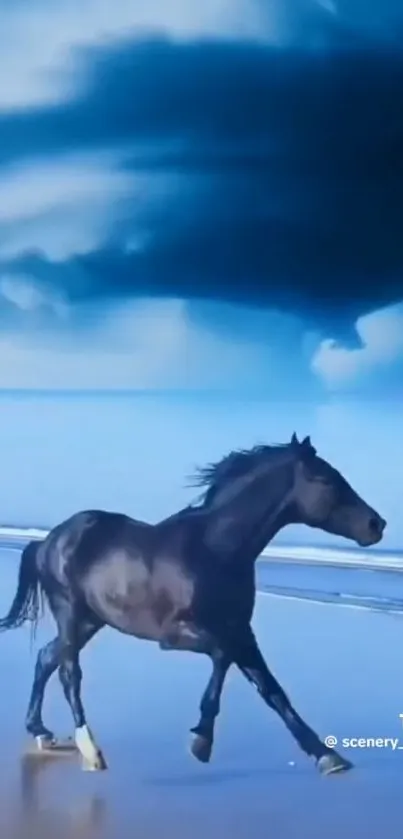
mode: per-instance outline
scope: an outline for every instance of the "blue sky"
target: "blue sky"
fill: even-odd
[[[287,442],[295,428],[301,436],[310,433],[321,455],[338,467],[362,496],[386,516],[389,522],[383,545],[390,548],[403,547],[400,486],[403,462],[401,444],[401,406],[391,400],[387,407],[379,401],[326,399],[317,403],[311,400],[269,398],[257,395],[151,391],[147,393],[61,395],[51,392],[46,395],[7,394],[0,397],[1,416],[0,455],[3,479],[0,485],[0,508],[2,524],[51,526],[79,509],[98,508],[118,510],[138,518],[155,521],[195,500],[200,492],[188,484],[196,467],[219,458],[233,448],[250,446],[260,442]],[[333,541],[330,535],[294,526],[282,532],[282,540],[329,543]]]
[[[403,12],[398,2],[323,0],[208,0],[196,6],[184,0],[118,0],[113,5],[89,0],[62,2],[16,0],[0,11],[3,74],[0,80],[0,390],[106,391],[101,401],[0,398],[4,413],[0,450],[4,474],[15,476],[0,489],[2,521],[52,523],[67,512],[98,503],[153,518],[190,499],[182,487],[188,470],[237,446],[288,439],[291,432],[310,433],[321,452],[347,473],[392,522],[389,540],[403,543],[396,498],[403,469],[401,418],[403,403],[403,250],[400,243],[403,202],[401,92],[403,81]],[[123,390],[139,393],[126,401],[114,394]],[[150,477],[145,490],[139,472]],[[38,495],[37,476],[45,487]]]

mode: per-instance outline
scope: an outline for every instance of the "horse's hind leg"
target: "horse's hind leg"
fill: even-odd
[[[39,650],[35,667],[34,679],[26,717],[26,728],[29,734],[36,738],[39,744],[43,740],[48,743],[54,741],[54,736],[52,732],[44,726],[42,719],[42,709],[45,689],[48,681],[53,672],[58,668],[60,644],[58,636]]]
[[[64,693],[71,710],[75,725],[75,739],[76,745],[83,758],[83,768],[94,771],[106,768],[106,763],[101,751],[95,741],[86,721],[85,713],[81,699],[81,687],[82,673],[79,662],[81,624],[79,615],[72,604],[66,605],[58,616],[60,645],[59,664],[59,674]]]
[[[213,746],[215,722],[220,710],[220,700],[227,672],[233,660],[225,653],[220,649],[212,653],[211,657],[213,665],[213,671],[201,700],[200,707],[201,716],[198,725],[190,730],[194,736],[191,745],[191,750],[193,755],[202,762],[207,763],[210,759]]]
[[[61,645],[59,635],[39,651],[37,658],[33,684],[26,717],[26,728],[29,734],[35,737],[40,747],[55,742],[54,734],[42,722],[42,709],[45,691],[48,680],[59,665]],[[88,622],[80,626],[77,636],[80,651],[102,626],[93,622]]]

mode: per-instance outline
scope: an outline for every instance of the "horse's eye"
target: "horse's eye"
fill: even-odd
[[[309,469],[306,465],[304,469],[305,479],[310,482],[319,483],[330,486],[333,484],[332,477],[324,472],[318,471],[313,470],[315,469]]]
[[[320,474],[316,476],[315,475],[315,479],[321,483],[326,485],[329,486],[333,486],[333,482],[331,477],[327,475]]]
[[[333,482],[331,476],[321,473],[313,473],[310,479],[315,482],[328,486],[333,486]]]

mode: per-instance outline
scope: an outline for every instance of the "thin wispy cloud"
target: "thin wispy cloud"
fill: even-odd
[[[275,42],[281,39],[284,22],[280,13],[281,3],[273,2],[265,9],[261,3],[248,0],[206,0],[197,6],[185,0],[149,0],[145,4],[134,0],[121,0],[115,3],[96,0],[62,0],[55,5],[46,0],[36,0],[36,2],[11,4],[1,11],[3,36],[0,40],[2,55],[2,72],[0,82],[0,110],[9,111],[42,105],[53,105],[73,98],[85,84],[84,53],[88,48],[157,35],[179,41],[201,38],[226,39],[251,39],[255,41]]]
[[[68,155],[33,163],[25,162],[0,171],[0,190],[2,197],[0,208],[0,260],[11,259],[26,251],[40,251],[49,258],[58,261],[83,252],[91,251],[102,245],[109,235],[116,217],[117,205],[129,197],[135,201],[137,191],[140,200],[144,187],[134,173],[130,175],[120,171],[116,154],[88,154]]]
[[[373,374],[384,373],[390,366],[400,362],[403,369],[403,304],[377,311],[357,319],[356,329],[362,343],[362,347],[354,348],[349,348],[328,339],[321,342],[312,359],[312,368],[330,389],[336,389],[359,383],[361,376],[367,377]]]
[[[69,312],[69,308],[68,304],[59,290],[47,289],[42,288],[28,276],[20,275],[9,276],[5,275],[0,277],[0,299],[21,311],[23,313],[31,313],[43,308],[48,309],[52,312],[59,318],[63,318],[68,317]]]
[[[12,282],[9,277],[0,278],[0,303],[14,308],[14,329],[9,329],[0,340],[0,388],[107,390],[160,389],[260,393],[271,399],[288,393],[290,376],[296,368],[289,349],[297,353],[301,374],[307,369],[307,351],[304,328],[280,313],[255,314],[252,310],[218,306],[208,309],[202,318],[203,306],[184,300],[145,299],[95,307],[91,304],[84,309],[86,316],[77,329],[74,309],[50,286],[36,284],[27,277],[19,276]],[[296,397],[301,386],[309,389],[313,383],[309,377],[293,390]]]

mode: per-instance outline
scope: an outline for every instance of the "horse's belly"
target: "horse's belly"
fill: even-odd
[[[84,582],[84,590],[87,603],[92,610],[106,624],[117,629],[122,632],[151,640],[159,640],[161,632],[158,611],[153,608],[153,600],[151,578],[146,565],[141,562],[128,563],[125,557],[120,558],[114,554],[113,563],[93,567]]]
[[[132,603],[122,600],[109,597],[105,602],[99,601],[92,606],[93,610],[102,621],[123,633],[147,640],[159,641],[161,637],[161,627],[151,610],[146,607],[133,609]]]
[[[114,554],[108,561],[92,567],[84,582],[84,590],[87,603],[102,621],[124,633],[151,640],[160,641],[164,636],[166,630],[177,617],[189,609],[193,590],[189,580],[183,574],[178,567],[161,562],[155,563],[152,574],[146,564],[141,561],[128,562],[126,557]]]

